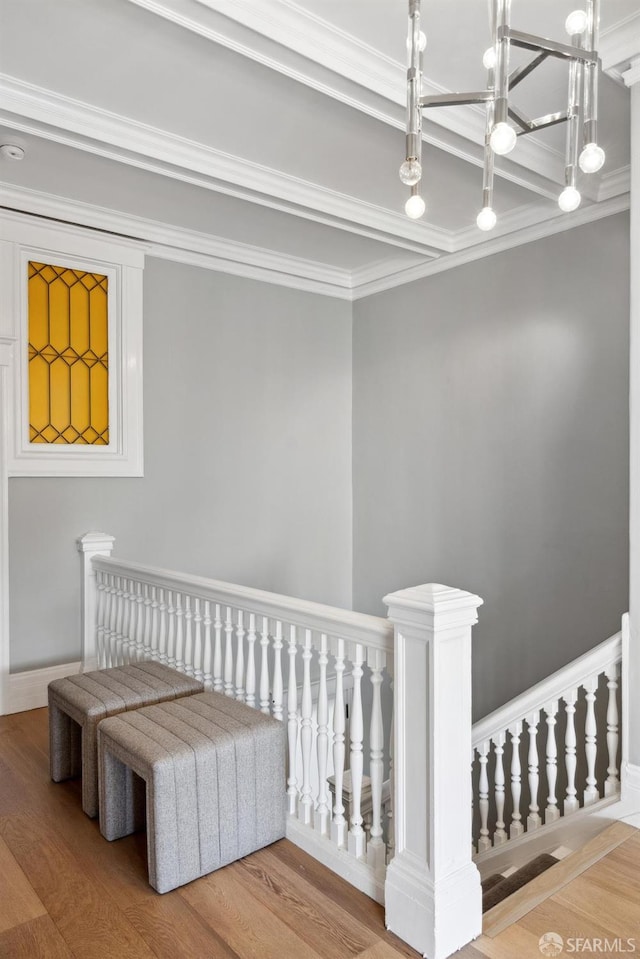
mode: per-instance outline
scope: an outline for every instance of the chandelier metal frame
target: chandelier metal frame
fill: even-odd
[[[425,109],[484,103],[486,110],[483,174],[483,204],[476,222],[481,230],[492,229],[497,220],[493,207],[494,154],[504,155],[511,151],[518,138],[564,122],[568,123],[565,158],[565,185],[557,201],[564,213],[576,209],[581,200],[576,185],[579,166],[585,173],[596,172],[604,163],[604,153],[597,143],[597,93],[599,58],[596,50],[599,20],[599,0],[586,0],[586,10],[579,10],[569,15],[565,25],[572,43],[565,43],[513,29],[510,22],[512,0],[490,0],[492,45],[485,53],[483,62],[487,70],[487,88],[481,91],[422,96],[423,54],[427,41],[421,29],[421,0],[409,0],[409,32],[408,41],[406,158],[400,169],[400,179],[412,188],[405,210],[410,217],[417,218],[424,213],[425,205],[420,193],[422,174],[422,114]],[[567,108],[532,119],[510,102],[510,92],[551,57],[569,63]],[[511,46],[533,52],[533,58],[510,72],[509,65]]]

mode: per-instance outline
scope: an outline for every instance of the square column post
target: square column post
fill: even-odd
[[[385,886],[386,927],[429,959],[444,959],[482,933],[482,898],[479,873],[472,860],[471,715],[471,633],[482,599],[467,592],[435,583],[397,591],[383,598],[395,630],[394,667],[394,811],[396,853],[388,867]]]
[[[81,646],[82,672],[92,671],[100,667],[96,645],[97,585],[95,572],[92,561],[93,557],[99,555],[107,556],[111,555],[115,538],[111,535],[95,531],[89,531],[77,540],[77,548],[80,554],[81,564]]]

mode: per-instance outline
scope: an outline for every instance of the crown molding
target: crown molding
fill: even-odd
[[[633,59],[640,56],[640,10],[621,21],[601,32],[599,50],[602,62],[602,69],[613,79],[620,83],[624,83],[623,73]]]
[[[221,44],[280,73],[398,129],[405,129],[406,68],[374,48],[288,0],[169,0],[127,0],[133,4],[216,43]],[[432,110],[422,130],[425,142],[477,165],[482,165],[481,150],[485,135],[485,113],[474,105]],[[516,153],[502,159],[495,171],[496,175],[541,195],[550,196],[548,184],[539,181],[563,182],[564,158],[561,153],[542,141],[522,137]],[[422,82],[424,95],[434,95],[451,91],[425,77]]]
[[[404,267],[398,259],[388,259],[351,271],[194,231],[53,195],[1,183],[4,219],[20,221],[33,215],[84,226],[125,237],[148,255],[309,292],[347,300],[355,300],[424,278],[465,264],[629,209],[629,193],[580,209],[572,214],[556,214],[550,219],[540,219],[544,214],[530,205],[502,219],[504,235],[478,239],[478,231],[472,228],[455,233],[456,251],[410,267]]]
[[[571,214],[558,213],[552,218],[523,227],[516,232],[510,232],[465,248],[427,263],[403,269],[373,281],[368,280],[365,271],[352,273],[352,299],[356,300],[452,269],[473,261],[568,230],[628,210],[631,197],[627,194],[582,208]],[[524,220],[528,214],[526,208],[518,214]],[[458,236],[461,243],[466,231],[462,231]]]
[[[0,73],[0,117],[14,128],[129,164],[305,218],[420,253],[429,254],[433,249],[448,251],[450,244],[448,231],[410,220],[405,216],[196,142]]]
[[[25,216],[36,215],[61,222],[65,221],[141,241],[146,254],[301,290],[351,300],[351,275],[349,271],[212,235],[184,229],[160,222],[111,210],[98,206],[6,184],[0,184],[3,205],[10,209],[3,213],[3,219],[22,221]]]
[[[605,174],[601,178],[597,197],[598,203],[623,194],[629,193],[631,186],[631,175],[630,166],[627,165],[618,169]]]

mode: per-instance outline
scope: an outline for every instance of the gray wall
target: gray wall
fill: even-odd
[[[381,596],[391,590],[432,580],[474,591],[485,599],[474,635],[474,715],[480,717],[616,631],[628,601],[628,217],[622,214],[362,300],[354,305],[353,465],[354,487],[354,607],[382,614]]]
[[[149,258],[145,270],[144,338],[145,470],[144,479],[11,479],[10,486],[11,671],[75,660],[79,655],[79,561],[74,538],[92,528],[115,534],[117,556],[348,607],[351,603],[351,306],[346,302]]]

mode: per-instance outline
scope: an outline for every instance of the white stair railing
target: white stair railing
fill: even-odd
[[[619,770],[620,716],[619,693],[622,657],[622,640],[620,631],[601,644],[474,725],[472,748],[472,778],[474,793],[474,848],[477,855],[538,830],[585,807],[618,796],[620,789]],[[510,788],[505,791],[505,763],[510,772]],[[507,830],[504,814],[506,806],[511,824]]]
[[[288,754],[286,793],[289,837],[373,897],[383,902],[386,865],[388,855],[390,710],[383,716],[381,686],[388,685],[393,662],[393,626],[388,620],[263,591],[122,561],[106,556],[104,536],[81,541],[81,550],[92,571],[86,578],[95,590],[95,621],[86,625],[84,669],[118,666],[151,658],[202,680],[206,688],[223,693],[285,722]],[[350,794],[347,820],[342,785],[347,772]],[[91,553],[94,542],[103,554]],[[335,783],[332,799],[329,778]]]

